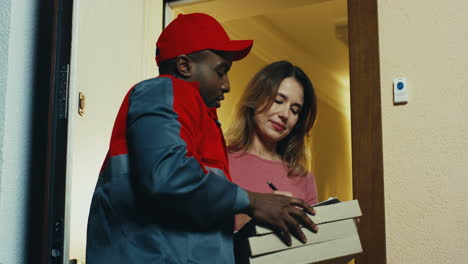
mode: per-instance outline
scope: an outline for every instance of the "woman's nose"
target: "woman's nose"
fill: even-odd
[[[289,116],[289,112],[287,107],[282,106],[279,112],[279,117],[283,120],[281,121],[286,122],[288,120]]]

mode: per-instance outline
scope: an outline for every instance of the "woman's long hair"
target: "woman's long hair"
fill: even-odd
[[[272,105],[277,94],[280,83],[286,78],[292,77],[300,83],[304,90],[304,103],[295,126],[291,132],[277,144],[277,152],[288,166],[288,175],[293,176],[305,176],[309,170],[309,154],[308,133],[313,126],[316,118],[317,111],[315,91],[311,82],[305,73],[298,67],[287,61],[279,61],[268,65],[258,72],[248,84],[237,106],[236,115],[236,120],[226,134],[226,138],[228,143],[228,148],[230,152],[247,151],[252,143],[255,130],[255,123],[254,116],[256,112],[260,112],[268,110]]]

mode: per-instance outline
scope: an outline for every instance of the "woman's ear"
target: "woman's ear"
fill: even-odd
[[[184,78],[189,78],[192,76],[192,72],[193,62],[187,55],[179,55],[176,59],[176,66],[177,74]]]

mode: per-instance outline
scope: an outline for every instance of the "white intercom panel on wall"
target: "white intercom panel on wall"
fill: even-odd
[[[408,101],[408,94],[407,79],[405,78],[397,78],[393,80],[394,103],[395,104],[406,104]]]

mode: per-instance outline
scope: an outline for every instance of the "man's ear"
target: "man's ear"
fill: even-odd
[[[192,76],[193,64],[193,60],[192,60],[186,55],[179,55],[176,59],[176,68],[177,72],[180,76],[185,78],[189,78]]]

